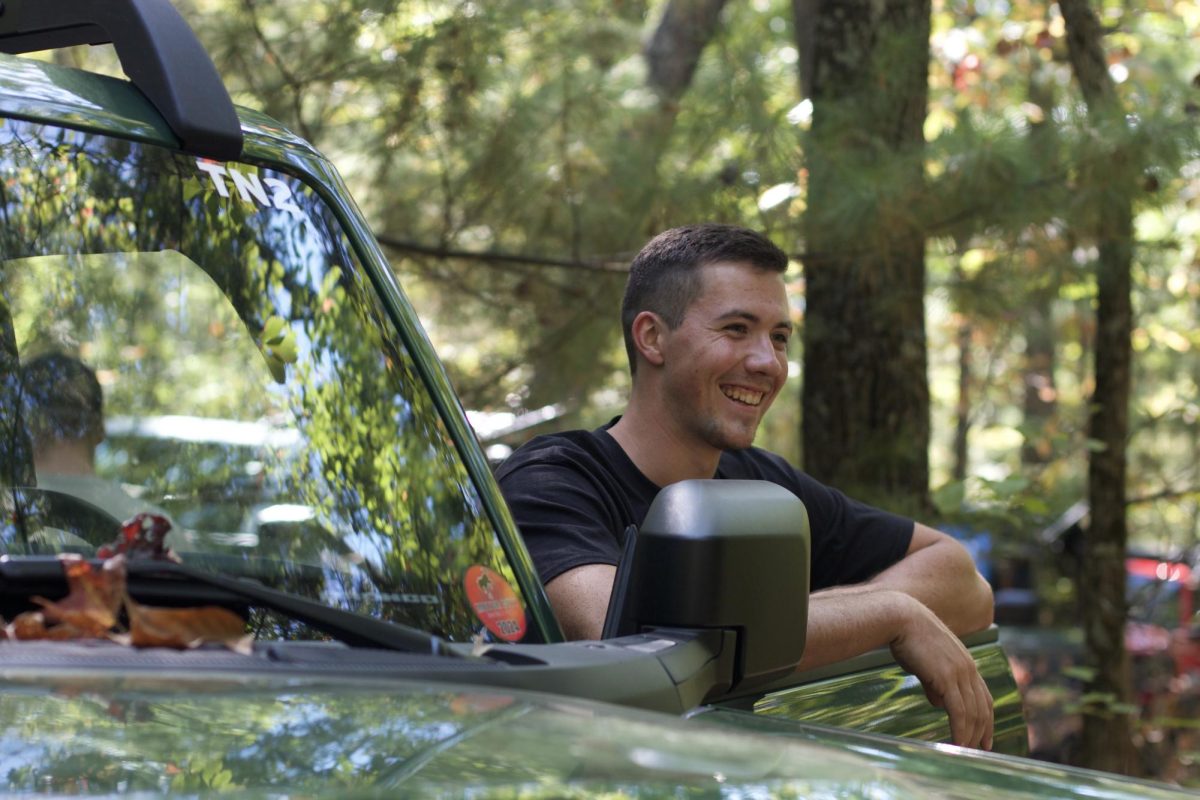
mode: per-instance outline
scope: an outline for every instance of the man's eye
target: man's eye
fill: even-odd
[[[780,333],[773,336],[774,341],[778,344],[786,348],[787,345],[789,344],[790,338],[787,334]]]
[[[747,325],[734,323],[726,326],[725,330],[737,334],[744,334],[748,332]]]

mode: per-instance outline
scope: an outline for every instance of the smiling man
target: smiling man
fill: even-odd
[[[949,537],[923,525],[855,501],[792,467],[785,459],[752,446],[759,423],[787,379],[787,345],[793,333],[783,280],[788,257],[765,237],[740,227],[709,224],[670,229],[651,240],[633,260],[622,309],[622,322],[634,385],[625,414],[600,429],[539,436],[512,455],[498,470],[499,481],[567,637],[598,638],[602,628],[627,527],[641,524],[660,488],[688,478],[765,479],[789,489],[806,504],[812,536],[812,586],[803,669],[819,666],[888,646],[899,663],[920,679],[932,703],[947,710],[955,743],[990,748],[992,731],[992,698],[959,636],[987,627],[992,621],[992,595],[964,549]]]

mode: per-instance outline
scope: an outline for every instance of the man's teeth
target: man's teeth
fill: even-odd
[[[729,398],[742,403],[753,406],[760,405],[765,393],[741,389],[734,387],[722,387],[723,393]]]

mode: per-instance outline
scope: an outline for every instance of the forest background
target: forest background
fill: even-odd
[[[1183,779],[1200,754],[1181,738],[1167,763],[1144,756],[1148,742],[1189,727],[1147,719],[1133,700],[1122,634],[1126,613],[1123,554],[1128,545],[1193,559],[1200,545],[1200,251],[1200,3],[1195,0],[845,0],[446,0],[178,0],[238,102],[266,111],[315,143],[336,163],[384,244],[465,404],[481,423],[544,420],[501,439],[510,446],[537,430],[599,424],[619,411],[629,383],[617,314],[627,261],[651,235],[670,226],[707,219],[763,230],[794,257],[787,279],[798,336],[789,355],[795,377],[776,402],[757,441],[854,495],[948,526],[988,533],[994,553],[1034,553],[1044,624],[1081,620],[1086,647],[1075,668],[1083,736],[1074,758],[1090,766]],[[1047,568],[1043,531],[1083,500],[1090,508],[1080,575]],[[56,55],[65,62],[105,68],[104,55],[83,49]]]

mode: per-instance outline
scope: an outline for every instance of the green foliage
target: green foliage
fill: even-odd
[[[1087,692],[1080,696],[1077,701],[1069,704],[1065,707],[1066,713],[1081,713],[1088,715],[1107,717],[1118,715],[1132,715],[1138,712],[1137,706],[1119,701],[1115,694],[1103,692]]]
[[[1061,674],[1065,677],[1080,681],[1086,683],[1092,681],[1096,674],[1096,669],[1084,666],[1071,666],[1063,669]]]

